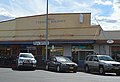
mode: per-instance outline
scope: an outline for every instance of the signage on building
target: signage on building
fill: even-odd
[[[82,14],[80,14],[80,23],[83,23],[84,17],[84,15]]]
[[[31,50],[35,50],[37,48],[34,46],[27,46],[26,48]]]
[[[111,44],[115,42],[114,41],[110,39],[106,41],[108,42],[107,43]]]
[[[33,45],[46,45],[46,41],[35,41],[34,40]],[[49,45],[49,42],[47,42],[47,45]]]
[[[66,21],[63,19],[59,19],[51,18],[49,19],[48,19],[50,23],[64,23]],[[46,23],[46,20],[40,20],[36,22],[39,24]]]

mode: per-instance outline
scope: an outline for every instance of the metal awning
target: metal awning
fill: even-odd
[[[74,40],[70,41],[72,40],[69,40],[65,41],[49,41],[49,44],[94,44],[95,42],[95,40],[78,40],[80,41],[76,40],[78,41]],[[7,45],[8,43],[8,45],[17,44],[21,44],[19,45],[26,44],[33,44],[34,41],[2,41],[1,43],[0,41],[0,45],[3,44],[3,45]]]

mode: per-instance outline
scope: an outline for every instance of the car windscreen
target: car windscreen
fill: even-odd
[[[33,58],[33,55],[29,54],[20,54],[20,57],[31,58]]]
[[[98,58],[101,60],[108,61],[115,61],[109,56],[99,56]]]
[[[57,61],[68,62],[66,61],[71,61],[69,58],[65,57],[56,57]]]

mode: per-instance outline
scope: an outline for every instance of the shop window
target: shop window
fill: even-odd
[[[0,55],[9,56],[11,55],[11,49],[9,48],[0,48]]]
[[[23,44],[19,50],[19,52],[24,53],[33,53],[31,54],[36,55],[36,51],[35,53],[36,49],[36,47],[34,46],[27,45],[23,46]]]
[[[79,54],[79,60],[84,60],[86,55],[86,52],[84,51],[80,51]]]
[[[120,46],[112,46],[111,48],[112,54],[112,58],[115,59],[115,60],[120,62]]]
[[[76,51],[85,50],[90,50],[94,49],[94,46],[91,44],[83,44],[79,45],[73,45],[72,47],[72,51]]]
[[[6,55],[6,48],[0,48],[0,55]]]
[[[57,55],[63,55],[63,47],[61,46],[56,46],[52,45],[50,48],[50,56]]]
[[[75,59],[80,60],[85,60],[86,56],[89,55],[93,54],[94,50],[94,46],[91,44],[81,44],[77,45],[72,45],[72,53],[73,51],[72,55],[73,59],[75,57],[74,61]],[[76,53],[77,54],[74,53],[75,51]]]
[[[88,55],[94,54],[93,53],[93,51],[79,51],[79,60],[84,60],[87,56]]]
[[[82,14],[80,14],[80,23],[83,23],[84,19],[84,15]]]

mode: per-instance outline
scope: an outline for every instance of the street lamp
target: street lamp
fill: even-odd
[[[47,0],[46,13],[46,60],[47,62],[48,54],[48,0]]]

